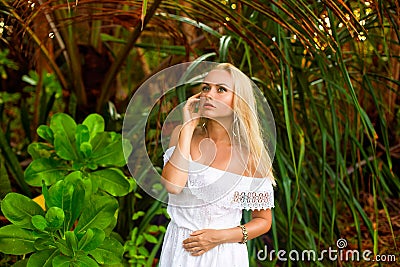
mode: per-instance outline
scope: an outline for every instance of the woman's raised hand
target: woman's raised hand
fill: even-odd
[[[198,106],[200,101],[200,97],[201,93],[198,93],[194,95],[190,97],[189,97],[184,107],[183,108],[183,126],[185,127],[189,127],[193,130],[195,129],[198,124],[200,119],[200,114],[198,109],[196,113],[196,105]]]

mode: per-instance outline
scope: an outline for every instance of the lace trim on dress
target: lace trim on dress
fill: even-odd
[[[170,201],[175,199],[178,203],[194,203],[191,198],[195,197],[200,200],[202,204],[211,204],[227,208],[254,210],[269,209],[274,207],[274,200],[273,187],[271,181],[268,177],[264,178],[254,178],[228,172],[218,169],[200,164],[192,161],[190,165],[187,188],[184,192],[176,196],[170,197]],[[165,151],[164,158],[164,166],[171,156],[175,147],[170,147]]]

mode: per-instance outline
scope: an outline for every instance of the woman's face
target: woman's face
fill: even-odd
[[[230,73],[224,70],[213,70],[206,76],[201,87],[200,103],[199,110],[202,116],[210,118],[215,118],[232,116],[233,112],[234,86]]]

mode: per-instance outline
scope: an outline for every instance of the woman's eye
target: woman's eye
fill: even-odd
[[[202,89],[202,91],[209,91],[210,89],[210,87],[208,86],[203,86]]]
[[[218,90],[218,92],[227,92],[227,89],[223,87],[219,87]]]

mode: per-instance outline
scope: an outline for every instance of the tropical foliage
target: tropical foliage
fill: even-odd
[[[206,1],[155,0],[151,1],[94,1],[84,0],[12,1],[0,0],[0,32],[1,116],[0,147],[2,154],[0,178],[2,196],[14,188],[26,196],[36,195],[59,184],[68,183],[68,179],[50,178],[41,183],[32,167],[50,157],[54,161],[49,168],[63,167],[63,177],[77,171],[83,175],[86,193],[90,182],[104,180],[92,178],[95,172],[105,172],[95,159],[94,136],[85,134],[90,128],[84,120],[88,114],[97,112],[105,118],[104,129],[119,132],[129,98],[144,80],[159,70],[177,63],[194,60],[226,61],[234,63],[254,80],[270,103],[277,128],[277,146],[274,165],[278,181],[273,227],[269,234],[249,243],[251,266],[276,264],[270,261],[257,261],[256,253],[266,245],[273,250],[310,249],[318,251],[333,245],[341,237],[347,240],[350,248],[372,250],[375,254],[388,253],[399,255],[398,215],[400,150],[399,71],[399,3],[393,0],[313,1],[220,0]],[[125,242],[125,254],[131,265],[150,265],[157,253],[166,221],[163,206],[136,189],[134,193],[119,197],[119,213],[116,230]],[[160,99],[158,114],[152,117],[147,129],[150,157],[161,168],[160,126],[170,109],[185,98],[179,95],[168,103]],[[67,135],[76,142],[63,152],[64,141],[55,142],[57,130],[47,127],[49,116],[55,122],[68,124],[72,130]],[[48,235],[52,234],[50,209],[59,206],[49,204],[47,214],[40,210],[31,217],[40,216],[42,225],[38,229],[33,223],[27,231],[43,231]],[[116,166],[107,166],[122,182],[125,178],[119,162]],[[82,250],[86,258],[98,259],[79,246],[69,250]],[[4,227],[20,227],[3,209],[3,214],[13,224]],[[83,236],[69,233],[71,238],[79,243]],[[297,266],[303,263],[290,261],[278,263]],[[112,143],[116,135],[108,133],[107,142]],[[46,144],[33,143],[40,137],[46,140]],[[58,112],[68,113],[73,119],[60,114],[52,115]],[[100,190],[99,195],[114,193]],[[34,159],[31,164],[29,151]]]

